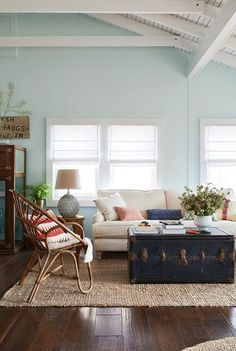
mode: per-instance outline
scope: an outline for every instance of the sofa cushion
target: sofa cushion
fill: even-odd
[[[120,220],[122,221],[139,220],[144,220],[145,218],[143,217],[138,209],[133,207],[119,207],[115,206],[115,209],[118,214]]]
[[[148,209],[147,211],[148,219],[151,220],[172,220],[178,220],[182,218],[181,210],[179,209],[172,209],[174,210],[166,209]]]
[[[182,211],[181,200],[179,198],[183,191],[170,190],[166,190],[165,192],[166,202],[166,208],[169,209],[181,209]],[[149,208],[151,208],[150,205]]]
[[[141,223],[140,219],[135,221],[106,221],[94,224],[93,224],[92,228],[93,236],[94,239],[102,238],[106,239],[107,238],[126,238],[127,240],[127,230],[129,227],[136,226]],[[157,220],[149,220],[148,222],[152,225],[158,225],[159,221]],[[115,248],[114,246],[114,250],[115,252]]]
[[[119,217],[114,207],[117,206],[126,206],[126,204],[123,199],[119,193],[110,194],[110,195],[106,197],[101,197],[94,200],[96,206],[99,210],[104,216],[106,220],[115,220],[119,219]]]
[[[165,191],[161,189],[145,190],[133,190],[127,189],[129,190],[121,189],[111,189],[107,190],[99,190],[97,194],[98,194],[98,197],[102,197],[111,195],[118,192],[121,196],[128,207],[134,207],[139,209],[144,217],[145,215],[145,211],[149,208],[155,208],[166,209],[166,204]],[[119,206],[123,206],[121,205],[116,205]],[[174,207],[177,208],[179,207]]]

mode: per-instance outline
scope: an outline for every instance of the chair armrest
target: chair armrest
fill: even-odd
[[[57,219],[64,224],[66,224],[66,222],[61,216],[57,216]]]
[[[93,220],[93,224],[101,222],[104,222],[105,220],[105,218],[103,214],[102,213],[98,211],[95,215],[94,214],[92,218]]]
[[[65,225],[68,226],[72,226],[73,228],[73,230],[75,234],[80,235],[80,236],[83,240],[85,236],[84,234],[84,230],[83,228],[79,223],[75,222],[66,222]],[[74,227],[78,227],[76,228],[80,230],[79,231],[80,233],[78,234],[76,229],[76,233],[74,230]]]

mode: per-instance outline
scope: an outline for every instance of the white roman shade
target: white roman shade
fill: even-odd
[[[157,158],[157,129],[155,125],[111,125],[110,128],[110,163],[123,162],[129,162],[133,163],[138,161],[142,163],[155,163]]]
[[[236,164],[236,126],[231,125],[225,126],[220,125],[218,126],[208,126],[206,129],[206,160],[208,165],[225,164],[225,165],[230,164]]]
[[[53,125],[53,143],[52,147],[53,153],[52,157],[54,161],[66,160],[71,161],[75,160],[80,161],[85,161],[97,162],[98,160],[99,141],[98,134],[98,125]]]

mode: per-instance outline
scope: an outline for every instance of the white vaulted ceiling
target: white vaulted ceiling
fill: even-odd
[[[0,0],[0,13],[82,13],[114,26],[131,31],[134,35],[118,36],[41,36],[36,37],[8,36],[0,35],[0,47],[46,47],[93,46],[167,46],[174,47],[191,53],[190,62],[187,74],[191,79],[198,74],[211,60],[227,66],[236,69],[236,0],[127,0],[42,0],[38,1],[32,0]]]

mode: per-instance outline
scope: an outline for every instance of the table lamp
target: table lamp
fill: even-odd
[[[55,189],[67,189],[67,193],[63,196],[61,198],[58,203],[58,209],[60,214],[64,217],[69,218],[74,217],[78,214],[79,208],[79,203],[76,197],[72,195],[69,191],[69,189],[80,189],[81,187],[79,171],[78,169],[62,169],[58,170],[57,175]]]

